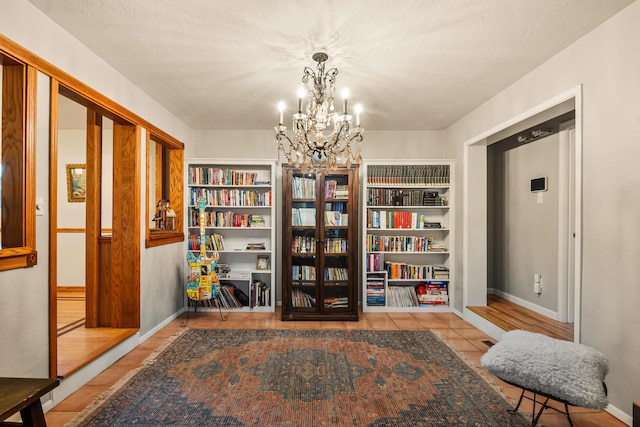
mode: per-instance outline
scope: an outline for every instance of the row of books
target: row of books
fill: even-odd
[[[243,214],[230,211],[203,211],[204,227],[265,227],[265,220],[263,215]],[[190,211],[190,223],[192,227],[200,226],[200,214],[198,210],[192,208]]]
[[[401,185],[420,185],[424,186],[435,185],[448,185],[450,182],[450,169],[449,165],[369,165],[367,171],[367,183],[370,185],[388,185],[392,184]]]
[[[340,211],[325,211],[325,225],[330,226],[348,226],[348,220],[349,216],[345,213],[341,213]]]
[[[292,195],[293,199],[316,199],[316,182],[315,178],[300,177],[294,176],[292,180]]]
[[[344,238],[327,238],[324,242],[324,253],[346,253],[348,250],[348,239]]]
[[[437,305],[446,305],[449,303],[447,286],[446,283],[432,282],[428,282],[417,286],[390,286],[388,289],[388,306],[397,307],[425,307]]]
[[[445,198],[438,195],[438,192],[423,190],[415,190],[380,188],[368,188],[367,193],[367,205],[374,206],[447,206],[447,202]]]
[[[316,208],[292,208],[292,226],[316,226]]]
[[[292,253],[316,253],[316,238],[312,236],[294,236],[292,239]]]
[[[201,167],[193,166],[189,168],[189,185],[266,185],[270,183],[266,181],[258,181],[258,177],[257,173],[249,172],[237,171],[230,169],[211,167]]]
[[[224,239],[222,235],[216,233],[208,235],[190,234],[188,240],[188,250],[200,250],[201,242],[201,237],[204,242],[205,250],[210,251],[220,251],[225,250]]]
[[[292,268],[292,280],[316,280],[316,270],[314,266],[299,265],[293,265]]]
[[[207,206],[272,206],[272,191],[260,191],[237,189],[212,189],[193,187],[190,191],[190,204],[196,206],[200,197],[205,198]]]
[[[291,301],[293,307],[303,307],[310,308],[316,306],[316,298],[306,293],[299,289],[292,289]]]
[[[348,280],[348,269],[346,268],[329,267],[324,269],[324,280],[330,280],[334,281],[339,280]]]
[[[366,252],[438,252],[442,253],[446,252],[446,248],[440,243],[434,243],[432,236],[425,237],[421,236],[383,236],[368,234],[367,237]]]
[[[374,229],[418,229],[433,228],[424,225],[429,222],[428,217],[423,213],[419,212],[399,211],[389,210],[391,211],[381,210],[367,209],[367,228]]]
[[[388,279],[427,280],[435,279],[436,280],[444,280],[449,279],[449,270],[446,266],[432,265],[416,265],[387,261],[384,264],[384,270],[387,271],[387,275]]]
[[[325,199],[348,199],[349,195],[348,185],[344,184],[340,184],[335,180],[329,179],[325,181]]]

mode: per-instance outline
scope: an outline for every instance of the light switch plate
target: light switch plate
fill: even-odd
[[[44,216],[45,207],[44,202],[44,198],[42,197],[36,197],[36,216]]]

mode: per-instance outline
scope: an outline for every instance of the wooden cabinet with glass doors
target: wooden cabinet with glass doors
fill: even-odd
[[[358,275],[357,261],[358,239],[358,166],[352,166],[329,171],[321,170],[305,173],[295,167],[284,165],[282,172],[283,211],[282,320],[358,320]]]

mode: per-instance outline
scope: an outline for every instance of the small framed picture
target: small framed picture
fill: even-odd
[[[67,179],[68,201],[71,202],[85,202],[86,184],[86,179],[85,175],[86,169],[86,164],[66,164]]]
[[[269,268],[269,255],[259,255],[257,256],[257,260],[256,269],[259,270],[268,270]]]

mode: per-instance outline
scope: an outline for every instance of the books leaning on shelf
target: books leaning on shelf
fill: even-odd
[[[291,297],[292,301],[292,307],[306,307],[308,308],[316,306],[316,298],[304,292],[299,289],[293,289]]]
[[[389,297],[388,305],[394,307],[414,307],[418,306],[418,302],[417,295],[413,286],[389,286],[388,291],[388,299]]]
[[[334,199],[335,197],[335,193],[337,182],[336,180],[326,180],[325,183],[325,199]]]
[[[270,286],[264,282],[260,280],[254,280],[252,284],[251,295],[251,306],[260,306],[258,307],[267,306],[271,306],[270,295]]]
[[[348,214],[337,211],[325,211],[325,225],[332,226],[348,226]]]
[[[316,226],[316,208],[292,208],[292,225],[297,226]]]

